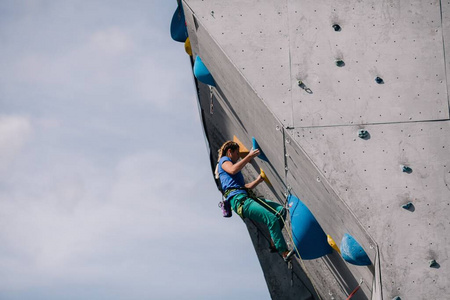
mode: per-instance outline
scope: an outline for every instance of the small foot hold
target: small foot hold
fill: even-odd
[[[287,251],[283,252],[283,254],[282,255],[285,262],[290,262],[292,257],[293,256],[295,252],[293,248],[291,251]]]

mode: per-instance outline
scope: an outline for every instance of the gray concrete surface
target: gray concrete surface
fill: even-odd
[[[276,258],[267,254],[264,228],[246,222],[273,299],[320,299],[344,299],[363,278],[362,289],[351,299],[391,299],[398,295],[404,299],[444,299],[450,291],[448,216],[450,212],[450,144],[449,99],[450,1],[425,1],[414,0],[317,2],[306,1],[215,1],[185,0],[186,20],[194,54],[199,55],[216,80],[217,86],[211,93],[208,87],[199,82],[199,97],[213,158],[218,146],[235,135],[250,148],[252,136],[256,137],[269,160],[269,164],[258,159],[245,169],[245,176],[253,178],[260,166],[265,170],[273,184],[273,188],[263,187],[257,191],[284,204],[284,193],[289,188],[309,207],[325,231],[339,244],[344,232],[353,235],[367,252],[374,265],[367,267],[352,266],[335,253],[320,259],[294,263],[295,276]],[[359,129],[366,129],[371,136],[362,140],[356,135]],[[311,89],[310,93],[297,86],[298,79]],[[413,170],[410,174],[402,172],[401,165],[409,165]],[[409,201],[414,205],[409,211],[400,207]],[[428,260],[437,260],[438,267],[429,268]],[[335,66],[337,58],[346,62],[344,67]],[[384,84],[375,83],[375,76],[383,77]],[[341,32],[334,31],[332,24],[340,24]],[[210,113],[211,101],[215,112]],[[320,295],[314,295],[314,286]]]

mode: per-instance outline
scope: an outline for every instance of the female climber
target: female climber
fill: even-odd
[[[254,188],[264,180],[260,174],[253,182],[245,184],[243,176],[241,172],[244,166],[261,153],[258,149],[251,149],[248,155],[239,161],[239,145],[231,141],[226,141],[219,150],[218,168],[216,170],[216,174],[220,179],[224,196],[230,203],[233,210],[243,218],[247,218],[267,225],[271,236],[271,250],[280,252],[285,260],[289,259],[290,254],[283,236],[281,232],[284,224],[284,220],[286,216],[286,212],[282,205],[262,198],[258,198],[251,196],[252,192],[250,190]]]

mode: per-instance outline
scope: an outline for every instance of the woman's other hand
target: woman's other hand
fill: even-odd
[[[258,149],[254,149],[252,148],[249,153],[249,155],[252,159],[253,158],[259,155],[260,154],[260,150]]]
[[[256,180],[257,180],[258,184],[264,181],[264,178],[260,175],[259,175]]]
[[[253,189],[254,188],[263,181],[264,181],[264,180],[260,174],[255,180],[249,183],[245,184],[245,187],[249,189]]]

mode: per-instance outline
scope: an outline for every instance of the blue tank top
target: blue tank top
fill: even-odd
[[[242,171],[240,171],[234,175],[232,175],[228,173],[224,170],[222,168],[222,164],[226,161],[231,161],[230,157],[224,156],[220,159],[219,164],[219,177],[221,182],[222,188],[224,192],[228,189],[235,188],[240,188],[245,187],[245,183],[244,178],[241,172]],[[248,193],[244,190],[237,190],[230,192],[230,193],[227,198],[228,199],[229,199],[235,195],[240,194],[246,194]]]

